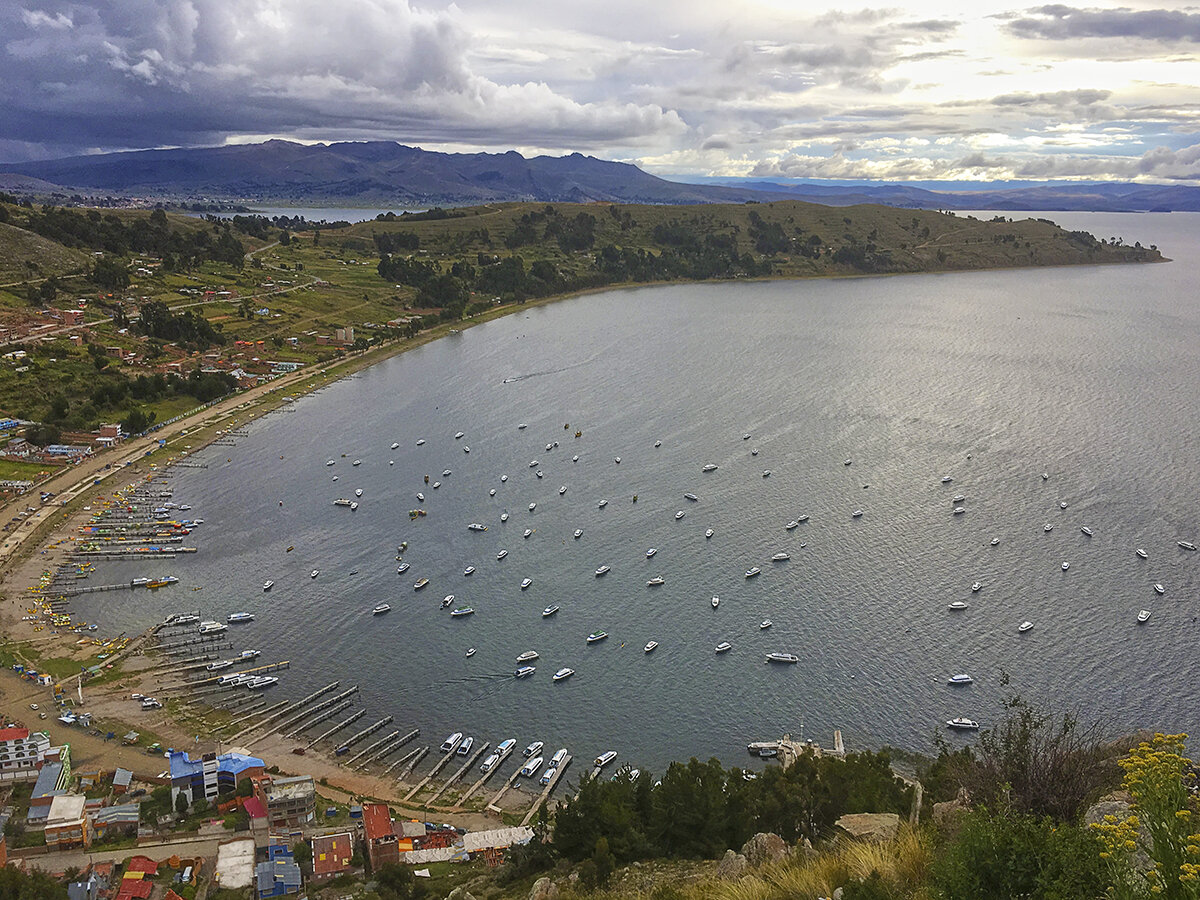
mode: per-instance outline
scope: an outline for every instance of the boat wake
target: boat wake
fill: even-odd
[[[589,365],[593,361],[590,359],[569,366],[538,372],[533,372],[505,377],[502,382],[504,384],[514,383],[533,378],[542,377],[553,375],[579,368]]]

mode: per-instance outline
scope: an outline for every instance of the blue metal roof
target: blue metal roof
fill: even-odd
[[[239,776],[248,769],[256,767],[264,767],[264,763],[261,759],[233,752],[223,754],[217,757],[218,772]],[[169,767],[172,780],[190,778],[201,773],[203,765],[202,760],[191,760],[185,751],[177,750],[170,753]]]

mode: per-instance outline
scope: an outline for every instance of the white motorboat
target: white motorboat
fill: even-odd
[[[373,611],[373,615],[379,615],[384,614],[390,611],[391,609],[390,605],[386,603],[382,603],[374,607]]]
[[[550,765],[556,767],[561,766],[568,754],[567,748],[561,748],[550,758]]]
[[[548,617],[552,616],[559,611],[559,606],[555,604],[547,607],[542,611],[542,617]]]
[[[235,623],[246,623],[254,620],[255,616],[253,613],[245,612],[236,612],[229,615],[227,621],[232,624]]]
[[[520,586],[522,590],[526,590],[532,583],[532,578],[526,578],[522,580],[522,581]]]
[[[679,510],[675,515],[675,519],[678,520],[682,519],[685,515],[685,511]]]
[[[359,505],[357,501],[353,501],[352,503],[351,501],[349,508],[353,511],[358,510],[356,509],[360,506]]]
[[[534,757],[542,751],[544,744],[542,741],[534,741],[524,749],[523,756],[528,759]]]
[[[721,654],[727,652],[731,649],[731,644],[725,641],[718,643],[714,649],[714,653]]]
[[[567,487],[564,485],[560,487],[559,492],[558,490],[559,495],[563,495],[567,492]]]
[[[470,576],[476,571],[476,567],[472,565],[469,565],[464,569],[463,574],[465,576]]]
[[[472,615],[474,611],[472,607],[468,606],[466,607],[462,607],[451,610],[450,615],[453,617],[463,617]]]
[[[594,765],[598,768],[602,768],[615,760],[618,752],[610,750],[603,753],[594,760]]]
[[[651,639],[644,647],[644,653],[650,653],[654,651],[660,644],[656,641]]]
[[[711,599],[710,603],[713,609],[719,608],[720,600],[719,596],[714,595]]]
[[[529,464],[529,468],[536,469],[540,464],[538,460],[534,459]]]
[[[1061,564],[1061,567],[1063,571],[1067,571],[1068,570],[1070,565],[1069,562],[1065,561]]]
[[[960,601],[954,601],[948,604],[948,609],[957,611],[967,609],[969,604],[964,601],[958,600]]]
[[[573,534],[573,538],[577,540],[582,537],[583,533],[583,529],[576,529]]]
[[[608,500],[606,499],[601,499],[598,503],[598,508],[603,508],[608,504]]]
[[[206,671],[217,671],[221,669],[226,668],[234,664],[232,660],[221,660],[206,664]]]
[[[647,550],[645,554],[647,558],[653,557],[658,551],[658,549],[653,547]]]
[[[799,522],[796,520],[790,520],[785,526],[785,530],[792,530],[798,527]]]
[[[425,444],[426,443],[425,439],[421,438],[423,439],[418,439],[416,442],[416,446],[421,446]]]
[[[999,545],[1000,541],[999,537],[995,537],[991,540],[990,544],[991,546],[995,546]]]
[[[359,488],[357,488],[354,492],[356,497],[361,497],[363,493],[363,489]]]
[[[751,451],[751,455],[756,457],[759,453],[759,449],[754,447]]]
[[[501,514],[500,519],[502,523],[508,520],[510,514],[506,511]]]
[[[519,679],[530,676],[536,671],[536,667],[532,666],[520,666],[515,671],[515,677]]]
[[[468,736],[461,743],[457,750],[457,755],[464,756],[468,756],[473,746],[474,738],[469,736]]]
[[[657,448],[661,447],[661,440],[656,440],[653,447]]]
[[[978,730],[979,725],[976,721],[963,717],[956,717],[946,722],[947,726],[953,729],[966,730]]]
[[[982,585],[980,581],[975,581],[971,587],[972,592],[977,592],[981,589]]]
[[[647,581],[647,586],[659,586],[665,583],[665,579],[661,576],[656,576]]]
[[[1081,526],[1081,532],[1085,535],[1090,537],[1094,534],[1093,530],[1089,526],[1083,525],[1085,526]]]
[[[960,515],[965,513],[965,507],[958,506],[953,509],[953,515]]]
[[[425,502],[425,497],[423,492],[417,492],[416,497],[419,502]]]
[[[1052,523],[1044,523],[1044,532],[1048,532],[1052,531],[1054,527]]]
[[[429,578],[422,578],[414,583],[414,590],[420,590],[427,586],[429,582]]]
[[[796,520],[799,523],[803,523],[809,520],[810,516],[807,514],[803,514],[798,516]]]
[[[400,446],[398,442],[393,442],[391,446],[391,449],[396,449]]]
[[[539,784],[543,786],[547,786],[551,784],[557,776],[558,769],[554,766],[549,766],[544,772],[539,780]]]
[[[447,754],[453,752],[463,740],[464,735],[460,732],[455,732],[446,739],[441,746],[440,751]]]
[[[1143,609],[1139,613],[1137,617],[1138,623],[1145,623],[1149,619],[1151,615],[1151,611]]]
[[[1135,552],[1137,556],[1143,559],[1147,559],[1148,555],[1146,551],[1141,548],[1136,548]]]
[[[799,662],[799,657],[790,653],[775,652],[767,654],[766,659],[767,663],[790,664],[795,664]]]
[[[1197,545],[1188,541],[1178,540],[1177,544],[1180,548],[1191,551],[1197,551]]]
[[[790,554],[783,551],[775,553],[772,557],[772,561],[785,561],[790,559]]]
[[[362,463],[360,459],[355,459],[352,464],[354,466],[358,466]]]
[[[763,478],[768,478],[771,474],[771,470],[769,469],[764,469],[761,474]]]
[[[485,773],[491,772],[500,761],[500,754],[492,752],[481,765],[481,770]]]
[[[528,539],[533,533],[533,529],[526,528],[523,534],[523,539]]]
[[[315,569],[310,572],[310,577],[314,579],[318,577],[319,573],[319,569]]]
[[[496,493],[496,489],[495,488],[491,488],[490,490],[489,488],[489,496],[494,497]]]
[[[326,466],[331,466],[335,465],[335,460],[331,459],[326,462]]]
[[[507,481],[508,480],[508,476],[507,474],[503,474],[500,478],[501,482],[503,483]]]
[[[450,606],[454,603],[455,598],[455,594],[447,594],[443,599],[440,604],[440,608],[446,608]]]
[[[507,549],[501,549],[497,554],[497,560],[501,560],[506,557],[508,553]]]
[[[527,423],[519,423],[517,427],[518,427],[519,430],[523,430],[527,428]]]
[[[578,462],[579,458],[579,456],[577,455],[573,455],[572,460],[572,462]]]
[[[715,533],[714,529],[710,528],[706,530],[705,535],[706,539],[709,539],[713,537]]]
[[[948,678],[948,684],[953,685],[969,684],[973,682],[973,678],[967,674],[956,674]]]
[[[1018,627],[1018,632],[1021,633],[1027,632],[1028,630],[1032,629],[1033,625],[1031,621],[1026,620],[1021,623]]]
[[[683,495],[685,499],[694,502],[698,502],[698,496],[691,492],[685,492]]]
[[[333,501],[333,505],[345,507],[349,506],[351,502],[348,498],[338,498]]]
[[[529,650],[523,652],[516,657],[517,663],[522,663],[538,659],[540,654],[534,650]]]
[[[529,511],[533,512],[536,508],[536,502],[531,502],[528,507]]]
[[[856,509],[852,514],[852,518],[858,518],[863,516],[863,511],[860,509]]]
[[[852,463],[852,459],[848,458],[844,460],[844,466],[850,466]]]
[[[1153,586],[1155,592],[1161,595],[1165,592],[1164,586],[1160,583],[1155,583]]]
[[[471,647],[466,651],[465,656],[468,658],[472,657],[477,652],[475,647]]]
[[[706,473],[716,471],[719,467],[715,464],[710,463],[703,466],[701,471]]]
[[[952,498],[951,502],[956,503],[963,503],[966,499],[965,495],[957,494]]]
[[[751,578],[757,576],[761,571],[760,567],[752,567],[745,572],[745,578]]]
[[[570,677],[575,673],[574,669],[565,666],[557,671],[551,679],[556,682],[564,680]]]
[[[621,457],[617,456],[618,457],[614,457],[614,461],[617,465],[621,463]]]
[[[765,619],[761,621],[759,626],[760,630],[766,630],[772,627],[773,623],[771,619]]]
[[[269,580],[264,583],[263,588],[264,592],[270,591],[274,584],[273,580]]]
[[[595,570],[595,576],[602,576],[610,571],[610,566],[606,565],[602,565]]]
[[[397,568],[397,574],[402,574],[412,567],[408,562],[402,562]]]
[[[453,436],[457,439],[455,440],[460,439],[464,436],[464,432],[460,431]]]
[[[544,761],[543,757],[537,756],[528,761],[518,772],[523,777],[532,777],[538,773]]]
[[[544,477],[544,473],[540,469],[535,472],[535,476],[540,479]]]
[[[749,440],[751,436],[750,433],[743,433],[742,438],[744,440]]]
[[[604,631],[597,631],[592,633],[587,637],[586,642],[589,644],[605,640],[608,636],[608,633]]]
[[[952,482],[953,478],[948,475],[942,476],[941,482],[944,484]]]
[[[245,649],[239,654],[239,658],[243,660],[255,658],[261,655],[261,651],[254,649]]]
[[[1068,503],[1065,501],[1061,501],[1059,505],[1060,505],[1060,509],[1064,510],[1068,508]]]
[[[467,529],[480,532],[487,531],[487,526],[483,524],[474,522],[468,524]]]

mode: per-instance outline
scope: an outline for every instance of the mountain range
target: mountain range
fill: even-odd
[[[436,205],[462,205],[504,201],[595,202],[674,204],[762,201],[792,199],[837,206],[873,203],[905,208],[979,210],[1200,211],[1200,188],[1185,185],[1055,182],[1009,186],[975,184],[933,189],[901,183],[839,183],[762,179],[698,179],[688,184],[656,177],[631,164],[607,161],[580,154],[526,158],[518,153],[440,153],[391,142],[345,142],[309,145],[272,139],[262,143],[209,148],[134,151],[0,165],[0,189],[43,195],[62,192],[194,201],[213,200],[307,206],[326,204],[420,208]]]

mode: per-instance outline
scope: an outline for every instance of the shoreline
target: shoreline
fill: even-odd
[[[38,486],[46,490],[62,481],[54,503],[65,498],[67,505],[43,505],[31,522],[9,534],[0,553],[0,626],[12,642],[29,642],[38,655],[54,657],[73,648],[70,636],[27,631],[20,620],[26,586],[35,584],[40,570],[53,564],[53,543],[76,529],[90,515],[85,506],[128,482],[143,482],[220,438],[227,430],[244,426],[302,396],[412,349],[462,329],[520,312],[523,307],[540,306],[586,294],[672,284],[715,284],[728,279],[716,279],[704,282],[661,282],[608,285],[497,308],[465,321],[441,323],[412,338],[397,340],[313,369],[299,371],[235,394],[166,426],[55,475]],[[326,782],[318,789],[386,799],[395,807],[411,784],[351,772],[324,755],[297,757],[280,740],[265,740],[254,753],[284,772],[309,775]],[[68,733],[53,725],[58,741],[70,741],[81,762],[124,760],[121,764],[152,775],[161,761],[147,769],[148,756],[136,748],[118,748],[75,729]],[[146,671],[127,664],[125,673],[103,686],[92,687],[87,708],[106,724],[116,724],[127,718],[128,690]],[[23,704],[46,701],[45,689],[13,678],[0,679],[0,707],[20,715]],[[166,711],[136,717],[146,730],[156,729],[175,746],[190,746],[192,733]],[[494,825],[494,820],[482,814],[435,808],[444,815],[474,818]],[[790,277],[775,276],[754,281],[802,280]],[[849,274],[817,277],[879,277],[872,275]],[[524,792],[513,792],[509,798],[528,798]],[[406,807],[419,816],[424,807]],[[26,499],[12,501],[25,507]]]

